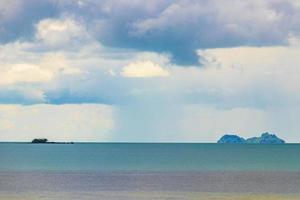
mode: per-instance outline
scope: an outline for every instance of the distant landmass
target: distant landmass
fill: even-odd
[[[37,139],[33,139],[31,143],[48,143],[48,139],[44,138],[35,138]]]
[[[227,134],[223,136],[219,139],[217,143],[222,144],[227,144],[225,143],[232,144],[284,144],[285,142],[283,139],[279,138],[274,134],[271,134],[267,132],[265,133],[264,133],[259,137],[253,137],[246,139],[243,138],[237,135],[229,135]]]
[[[35,138],[37,139],[33,139],[31,142],[31,143],[36,144],[75,144],[72,142],[49,142],[48,139],[44,138]]]

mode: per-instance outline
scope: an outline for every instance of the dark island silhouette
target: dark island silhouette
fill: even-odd
[[[36,138],[32,140],[31,143],[34,144],[74,144],[74,142],[49,142],[48,139],[44,138]]]
[[[227,134],[223,136],[219,139],[217,143],[220,144],[284,144],[285,142],[283,139],[279,138],[274,134],[271,134],[267,132],[265,133],[264,133],[259,137],[253,137],[246,139],[243,138],[237,135],[231,135]]]
[[[31,143],[48,143],[48,139],[44,138],[35,138],[37,139],[33,139]]]

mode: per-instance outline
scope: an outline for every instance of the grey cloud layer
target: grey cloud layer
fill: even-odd
[[[99,1],[93,0],[64,1],[56,0],[47,0],[43,1],[31,0],[26,1],[20,0],[4,1],[0,5],[0,36],[2,42],[12,41],[17,39],[32,38],[35,23],[42,19],[66,15],[82,20],[90,33],[106,46],[115,47],[129,48],[147,51],[165,52],[170,53],[177,64],[184,65],[198,64],[197,49],[206,48],[227,47],[249,45],[259,46],[285,44],[289,35],[299,35],[300,31],[299,13],[300,7],[297,1],[289,0],[243,1],[233,0],[227,1],[213,0],[209,1],[205,0],[196,1],[190,0],[179,0],[173,1],[165,0],[141,1],[137,0],[131,1],[124,0],[120,1],[110,0]]]

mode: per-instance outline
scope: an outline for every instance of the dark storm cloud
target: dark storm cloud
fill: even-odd
[[[91,34],[106,46],[136,49],[143,51],[151,51],[169,53],[176,64],[183,65],[192,65],[198,63],[197,49],[242,46],[259,46],[285,44],[289,36],[296,35],[300,32],[299,13],[300,8],[295,1],[286,0],[242,1],[232,0],[228,1],[210,0],[177,0],[173,1],[165,0],[142,1],[138,0],[129,1],[121,0],[107,0],[99,1],[93,0],[69,1],[51,0],[43,1],[32,0],[23,2],[18,15],[12,19],[1,22],[1,41],[5,42],[21,38],[29,38],[33,33],[34,23],[44,18],[55,17],[59,15],[69,15],[84,21],[86,26]]]
[[[56,4],[47,0],[43,1],[37,0],[29,0],[25,1],[17,0],[11,0],[13,1],[8,1],[1,4],[2,8],[0,8],[0,43],[6,43],[17,40],[27,40],[33,38],[35,29],[34,25],[40,20],[44,18],[47,18],[59,16],[60,12]]]

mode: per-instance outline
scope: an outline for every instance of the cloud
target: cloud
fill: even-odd
[[[299,44],[295,41],[288,46],[268,47],[249,47],[227,48],[201,50],[199,52],[203,58],[202,62],[205,67],[198,72],[198,80],[194,80],[193,83],[197,82],[198,87],[190,93],[202,95],[211,97],[205,100],[213,102],[215,101],[224,106],[237,106],[260,107],[266,107],[272,105],[280,106],[294,104],[299,100],[299,96],[298,77],[299,69],[298,65],[299,61]]]
[[[63,103],[97,103],[120,104],[136,102],[142,99],[158,99],[162,101],[169,99],[183,103],[205,103],[225,108],[240,107],[247,107],[262,108],[272,105],[282,105],[295,104],[299,98],[298,93],[299,89],[298,84],[299,43],[298,38],[290,38],[289,46],[261,47],[245,47],[206,49],[197,51],[201,57],[202,68],[193,67],[185,68],[170,63],[168,55],[162,54],[130,51],[122,49],[112,49],[100,46],[92,40],[79,48],[76,52],[70,49],[63,48],[59,53],[53,53],[51,48],[47,51],[40,51],[32,50],[36,43],[14,43],[2,45],[0,49],[1,64],[3,71],[2,85],[18,86],[17,94],[22,87],[30,87],[43,92],[46,102],[58,104]],[[153,80],[149,77],[168,77]],[[110,71],[114,72],[118,76],[112,76]],[[9,91],[15,91],[11,86]],[[32,75],[25,75],[32,72]],[[148,78],[146,82],[142,80]]]
[[[14,64],[16,65],[9,66],[7,71],[1,74],[1,79],[0,84],[12,84],[18,82],[25,82],[23,83],[30,82],[39,82],[48,81],[52,79],[52,75],[51,72],[44,71],[39,68],[39,67],[35,65],[25,64]]]
[[[72,66],[70,61],[66,56],[64,49],[68,48],[72,49],[76,48],[73,44],[84,46],[81,41],[89,41],[88,37],[83,26],[78,22],[66,17],[67,18],[55,19],[46,19],[39,22],[36,26],[36,31],[35,38],[29,42],[23,42],[19,41],[8,43],[4,45],[0,45],[0,65],[2,71],[0,75],[0,85],[33,84],[43,83],[52,81],[60,76],[64,76],[77,75],[83,73],[83,71],[77,67]]]
[[[55,2],[48,0],[43,1],[35,0],[2,0],[0,3],[0,43],[5,43],[12,42],[18,40],[29,40],[33,38],[35,28],[34,27],[35,23],[42,19],[47,18],[58,16],[60,12],[57,7]]]
[[[124,67],[123,68],[121,74],[121,75],[125,77],[138,78],[157,77],[165,77],[170,75],[168,71],[164,69],[160,66],[150,61],[140,61],[136,62],[130,63]]]
[[[172,61],[179,65],[199,65],[199,59],[196,53],[197,49],[249,46],[263,46],[288,45],[288,36],[293,35],[299,36],[300,31],[299,14],[300,6],[293,0],[267,0],[262,2],[258,0],[246,1],[231,0],[226,2],[201,0],[181,0],[171,1],[155,0],[150,2],[138,1],[131,2],[125,1],[105,0],[100,2],[92,0],[84,1],[69,1],[47,0],[43,1],[31,0],[26,1],[20,0],[14,0],[2,7],[0,15],[4,16],[0,22],[0,33],[2,42],[10,42],[16,40],[31,40],[35,34],[35,24],[39,22],[39,37],[46,39],[48,43],[68,42],[69,38],[80,41],[83,31],[82,27],[86,27],[86,33],[98,39],[98,41],[108,47],[133,49],[141,51],[151,51],[159,53],[169,53],[172,57]],[[70,18],[64,21],[56,21],[66,16]],[[34,15],[27,11],[32,9]],[[61,29],[67,29],[62,33]],[[80,26],[81,22],[85,26]]]
[[[89,36],[84,27],[78,22],[73,19],[64,17],[66,18],[58,19],[45,19],[40,21],[36,26],[37,31],[36,32],[36,38],[43,41],[45,44],[54,47],[60,46],[59,47],[69,46],[75,43],[75,44],[79,44],[81,45],[88,40]]]
[[[80,69],[70,66],[67,61],[63,54],[55,53],[48,53],[41,56],[36,56],[34,61],[26,61],[19,59],[17,59],[12,62],[8,63],[4,60],[0,61],[0,64],[2,68],[2,71],[0,75],[0,85],[11,85],[21,83],[38,83],[49,82],[56,78],[57,76],[62,75],[73,75],[81,73]],[[33,57],[29,54],[24,57]],[[7,52],[4,48],[2,52]],[[10,46],[5,47],[9,48]]]
[[[168,52],[173,55],[173,60],[176,64],[183,65],[198,65],[198,60],[196,49],[202,49],[220,47],[232,47],[244,45],[259,46],[285,44],[290,33],[299,35],[298,11],[299,7],[295,6],[293,1],[242,1],[232,0],[225,3],[218,1],[207,1],[179,0],[177,1],[153,1],[151,5],[147,5],[140,1],[133,3],[120,2],[118,6],[116,1],[106,1],[97,6],[101,14],[93,16],[95,20],[91,28],[95,33],[101,42],[109,46],[114,46],[159,52]],[[123,7],[127,7],[126,12],[122,11]],[[87,3],[85,10],[89,7]]]
[[[44,137],[54,141],[108,141],[111,137],[111,132],[114,128],[114,121],[113,117],[114,109],[108,106],[97,104],[84,104],[78,105],[74,104],[64,105],[58,105],[39,104],[30,106],[10,105],[1,105],[0,108],[1,113],[0,116],[0,141],[30,141],[34,138]]]
[[[28,42],[17,42],[0,45],[0,62],[3,76],[0,82],[2,86],[11,86],[3,90],[3,94],[14,91],[20,96],[20,100],[6,101],[2,97],[1,102],[21,102],[25,99],[22,97],[30,87],[42,95],[41,101],[34,100],[33,103],[40,102],[46,102],[57,104],[68,103],[94,103],[121,104],[135,102],[146,98],[166,101],[170,98],[181,103],[205,103],[225,108],[240,107],[247,107],[262,108],[271,104],[278,105],[286,105],[297,102],[299,98],[298,94],[297,67],[299,46],[297,36],[290,36],[288,45],[257,47],[244,46],[231,48],[223,48],[201,49],[197,51],[202,68],[193,67],[183,68],[179,65],[171,64],[171,55],[151,52],[143,52],[107,47],[102,45],[91,36],[85,37],[87,29],[82,22],[68,16],[55,19],[45,19],[37,24],[36,36],[39,32],[38,26],[45,21],[47,25],[54,23],[61,25],[68,30],[64,38],[72,38],[73,34],[84,41],[77,46],[75,52],[73,44],[67,44],[72,48],[59,47],[50,47],[41,38]],[[169,78],[143,81],[141,77],[145,78],[156,77],[167,77]],[[112,76],[110,72],[114,73],[122,76]],[[74,39],[66,40],[72,43]],[[60,36],[60,32],[56,34]],[[25,92],[21,92],[22,88]]]

